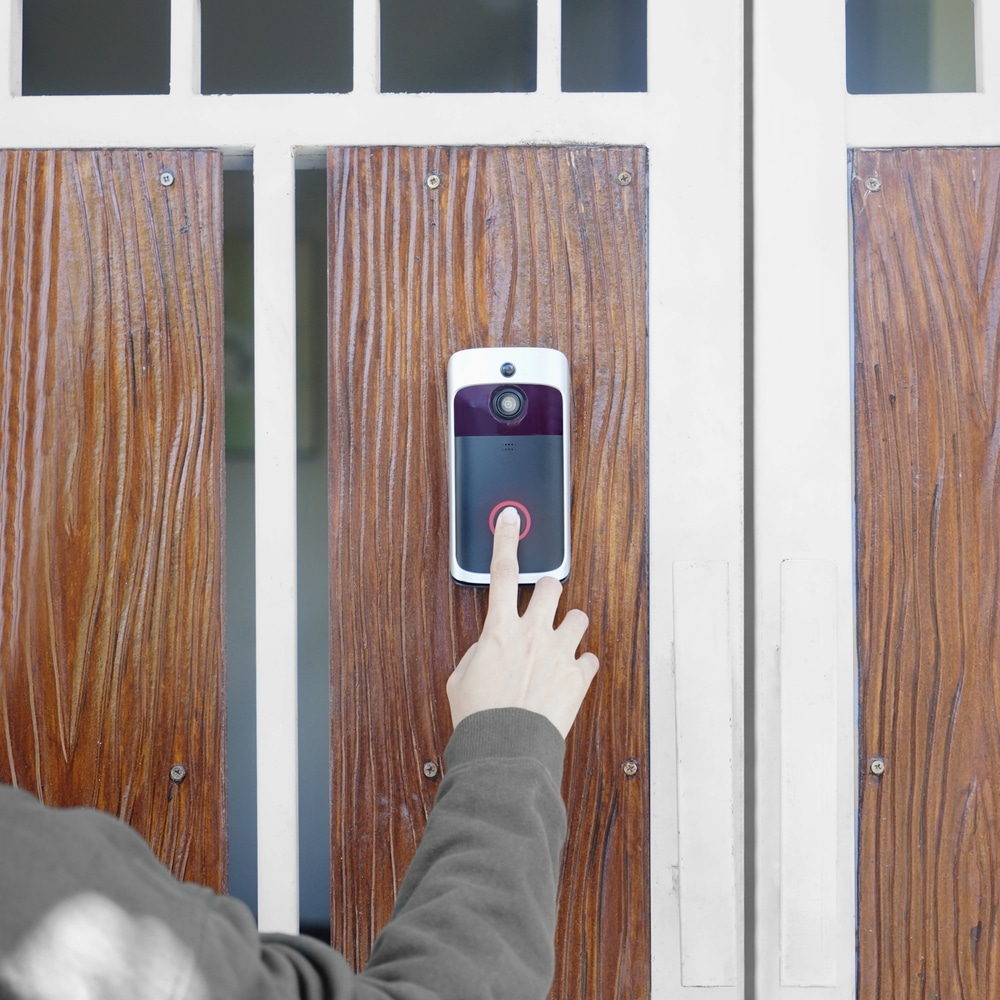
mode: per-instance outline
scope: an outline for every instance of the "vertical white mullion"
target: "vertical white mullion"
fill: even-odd
[[[547,96],[561,93],[561,0],[537,0],[537,67],[536,90],[538,94]]]
[[[989,3],[984,0],[975,0],[974,8],[975,51],[977,91],[994,97],[1000,89],[1000,71],[997,66],[1000,62],[1000,14],[995,3]]]
[[[22,0],[0,0],[0,25],[4,25],[9,31],[9,36],[5,38],[0,37],[0,91],[0,104],[22,94]]]
[[[743,721],[743,1],[725,0],[720,4],[648,4],[649,287],[650,619],[650,767],[652,994],[658,1000],[740,1000],[744,996]],[[703,842],[698,842],[699,827],[709,813],[725,826]],[[701,738],[710,740],[707,775],[693,747]],[[703,650],[701,638],[711,630],[716,641]],[[698,150],[694,160],[676,154],[678,149]],[[708,656],[712,669],[703,673],[698,658]]]
[[[255,368],[256,671],[258,858],[258,920],[262,930],[288,932],[299,930],[298,797],[296,485],[296,397],[294,151],[285,144],[257,146],[254,152],[254,334]]]
[[[856,784],[852,382],[848,179],[846,158],[845,7],[843,0],[768,0],[754,6],[755,376],[755,488],[757,647],[756,674],[757,994],[770,1000],[851,1000],[855,991]]]
[[[354,0],[354,14],[353,37],[354,93],[368,95],[380,93],[380,0]]]
[[[200,93],[201,85],[201,0],[171,0],[170,57],[170,94],[188,96]]]

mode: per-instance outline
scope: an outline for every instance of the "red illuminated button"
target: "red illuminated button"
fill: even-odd
[[[529,511],[524,505],[517,501],[511,500],[504,500],[497,504],[492,510],[489,517],[489,525],[491,533],[495,533],[495,526],[497,517],[502,510],[509,506],[513,506],[520,512],[523,528],[519,536],[519,540],[523,540],[530,530],[531,526],[531,517]]]

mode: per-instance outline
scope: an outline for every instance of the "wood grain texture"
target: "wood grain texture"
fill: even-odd
[[[178,876],[221,888],[225,879],[223,664],[223,550],[221,158],[217,153],[161,150],[0,152],[0,775],[0,779],[24,787],[51,805],[93,805],[128,820]],[[174,763],[188,770],[180,785],[168,777]],[[170,188],[158,180],[164,166],[176,175]]]
[[[853,187],[856,299],[857,513],[860,710],[859,998],[982,1000],[1000,995],[1000,713],[1000,653],[997,611],[1000,582],[1000,424],[998,329],[1000,310],[1000,149],[921,149],[855,153]],[[870,759],[883,756],[887,767],[881,778],[870,773]]]
[[[421,835],[437,784],[421,773],[424,761],[440,761],[451,727],[444,685],[456,661],[477,636],[485,611],[485,594],[449,582],[446,465],[446,362],[452,351],[500,344],[563,349],[571,365],[573,429],[572,570],[561,607],[582,606],[592,615],[587,643],[601,658],[602,670],[569,742],[565,785],[571,826],[565,860],[554,998],[640,998],[649,996],[647,460],[646,427],[646,163],[643,149],[581,148],[399,149],[332,149],[328,157],[330,230],[330,403],[333,792],[333,940],[357,965],[363,964]],[[628,757],[639,761],[638,776],[626,778],[621,766]],[[441,186],[430,190],[424,180],[433,171],[441,177]],[[631,185],[617,180],[623,169],[631,173]]]

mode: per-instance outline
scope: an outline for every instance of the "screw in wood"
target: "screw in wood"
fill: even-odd
[[[638,773],[639,767],[638,761],[633,758],[628,758],[622,765],[622,769],[625,775],[630,778],[634,777]]]
[[[426,184],[429,189],[433,190],[438,188],[442,182],[440,175],[436,173],[430,173],[426,179]]]
[[[617,178],[620,184],[624,186],[628,186],[632,183],[633,177],[632,173],[626,170],[623,170],[618,173]]]
[[[174,764],[170,770],[170,780],[175,783],[179,784],[186,778],[186,768],[181,764]]]
[[[866,179],[864,183],[867,191],[872,192],[878,192],[881,188],[881,182],[879,178],[875,176],[871,176]]]
[[[439,765],[434,761],[428,761],[423,764],[423,774],[430,779],[436,778],[439,772]]]
[[[880,776],[885,773],[886,767],[885,760],[879,757],[874,757],[870,763],[870,770],[873,775]]]
[[[175,180],[175,175],[169,170],[164,170],[160,172],[159,177],[160,183],[165,187],[172,186]]]

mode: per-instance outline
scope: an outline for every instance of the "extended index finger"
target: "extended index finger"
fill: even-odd
[[[517,550],[520,531],[520,518],[515,508],[509,507],[500,512],[495,524],[493,551],[490,569],[489,615],[517,613],[517,594],[519,567],[517,557]]]

